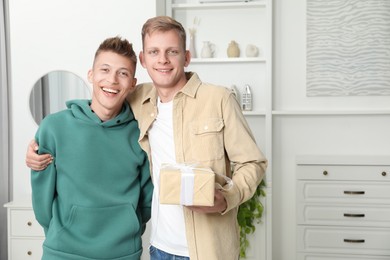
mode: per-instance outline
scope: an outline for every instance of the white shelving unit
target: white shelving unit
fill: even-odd
[[[247,253],[247,259],[272,260],[272,159],[272,32],[272,0],[234,1],[225,1],[206,3],[202,3],[198,0],[169,0],[165,2],[166,15],[171,16],[182,23],[187,32],[187,48],[189,44],[189,28],[196,29],[195,40],[196,58],[192,58],[188,71],[196,71],[202,80],[227,87],[235,85],[240,97],[245,84],[249,84],[252,90],[253,102],[253,111],[243,111],[253,131],[259,146],[266,155],[269,162],[266,177],[266,185],[265,210],[263,218],[251,240],[251,247]],[[213,58],[200,58],[203,41],[208,41],[216,46]],[[238,43],[240,50],[240,56],[236,58],[227,57],[227,47],[232,40]],[[246,47],[249,43],[259,48],[259,55],[255,57],[246,57]]]
[[[193,9],[218,9],[218,10],[231,8],[238,9],[242,8],[243,9],[253,7],[265,7],[266,5],[265,1],[254,1],[250,2],[246,1],[239,2],[231,2],[209,3],[202,3],[194,1],[189,0],[187,1],[172,1],[175,2],[185,2],[183,3],[172,3],[171,5],[171,9],[175,10],[180,9],[184,9],[188,10]],[[187,2],[189,3],[184,3]]]
[[[191,63],[251,63],[249,62],[258,63],[264,63],[267,61],[263,58],[192,58],[191,61]]]

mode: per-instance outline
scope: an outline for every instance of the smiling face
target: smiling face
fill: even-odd
[[[190,61],[190,53],[184,49],[182,40],[174,29],[168,31],[155,31],[145,35],[143,50],[140,54],[140,60],[143,67],[147,69],[147,71],[153,82],[163,102],[170,101],[173,97],[187,82],[185,74],[184,68],[187,67]]]
[[[123,103],[128,95],[135,90],[136,80],[134,77],[135,71],[135,64],[128,58],[111,51],[101,51],[95,58],[93,68],[88,73],[88,80],[93,86],[93,94],[91,107],[101,120],[105,121],[113,118],[120,113]]]

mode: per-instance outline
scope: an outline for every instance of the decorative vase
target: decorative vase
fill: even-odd
[[[229,43],[227,50],[227,56],[230,57],[239,57],[240,55],[240,50],[237,43],[233,40]]]
[[[257,57],[259,53],[259,50],[257,46],[256,48],[256,46],[252,44],[248,44],[246,48],[246,56],[249,57]]]
[[[209,42],[209,41],[205,41],[204,40],[203,45],[201,52],[201,57],[204,58],[209,58],[213,57],[214,52],[215,48],[215,45]]]
[[[194,33],[190,33],[189,49],[192,58],[197,58],[196,52],[195,41],[195,35]]]

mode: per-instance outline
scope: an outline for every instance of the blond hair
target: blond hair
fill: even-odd
[[[157,31],[161,32],[165,32],[173,30],[177,32],[180,39],[181,39],[182,43],[183,49],[186,50],[186,33],[181,23],[180,23],[174,19],[168,16],[157,16],[147,20],[144,25],[143,25],[141,34],[142,36],[142,43],[144,47],[144,40],[147,34],[149,35]]]

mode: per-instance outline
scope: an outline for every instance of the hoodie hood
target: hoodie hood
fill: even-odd
[[[126,124],[130,121],[134,120],[133,114],[128,103],[125,101],[121,111],[117,116],[107,121],[103,122],[94,112],[91,108],[91,100],[71,100],[66,102],[66,106],[70,109],[74,117],[83,121],[93,124],[97,124],[103,127],[107,127],[107,128],[120,126]]]

